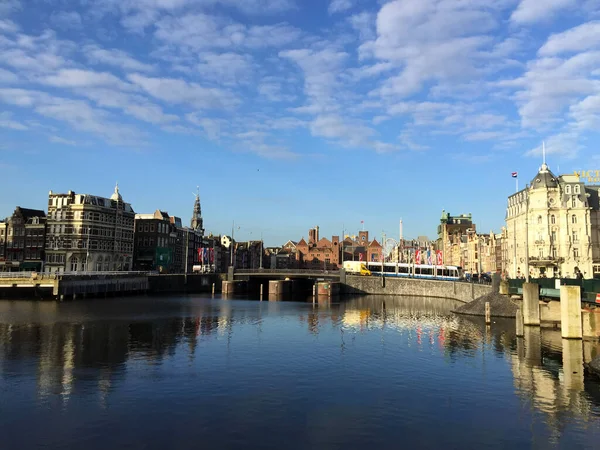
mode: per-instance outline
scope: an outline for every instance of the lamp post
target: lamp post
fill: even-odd
[[[259,269],[263,270],[263,256],[264,248],[263,237],[263,233],[261,229],[261,238],[260,242],[261,242],[260,248],[259,263],[260,261],[259,268]]]
[[[526,191],[526,204],[525,227],[526,234],[525,247],[525,260],[526,282],[528,283],[530,282],[529,267],[529,233],[528,228],[529,206],[530,203],[529,198],[529,186],[527,183],[525,193]]]

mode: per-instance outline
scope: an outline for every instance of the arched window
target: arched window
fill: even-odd
[[[572,215],[572,224],[576,224],[577,223],[577,219],[576,215]]]
[[[580,187],[579,185],[575,185],[574,188],[574,192],[575,194],[579,194],[580,192]]]
[[[556,223],[556,219],[555,215],[551,215],[551,224],[555,224]]]
[[[72,256],[70,260],[70,269],[72,272],[76,272],[78,268],[78,259],[76,256]]]
[[[571,189],[570,185],[567,185],[565,189],[566,194],[570,194],[571,193]]]

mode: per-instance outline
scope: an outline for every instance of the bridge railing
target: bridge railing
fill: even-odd
[[[302,269],[259,269],[235,269],[234,274],[241,274],[281,274],[283,275],[287,274],[320,275],[339,275],[339,270],[324,270]]]
[[[53,272],[41,272],[24,271],[20,272],[0,272],[0,279],[5,279],[9,278],[14,279],[29,279],[34,275],[38,278],[49,278],[53,279],[57,277],[70,276],[134,276],[138,275],[141,276],[157,274],[159,272],[143,271],[75,271]]]

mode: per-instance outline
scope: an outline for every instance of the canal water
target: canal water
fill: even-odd
[[[600,448],[600,385],[596,379],[571,364],[563,366],[562,352],[591,354],[597,350],[593,344],[563,343],[556,329],[530,332],[526,342],[515,337],[513,321],[495,321],[488,329],[481,320],[458,317],[449,312],[458,305],[448,299],[363,297],[335,303],[283,302],[213,299],[199,296],[122,298],[64,303],[41,302],[0,302],[0,447],[8,449],[46,448],[51,449],[343,449],[454,448],[461,449]]]

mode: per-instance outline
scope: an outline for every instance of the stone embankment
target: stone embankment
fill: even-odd
[[[508,296],[493,292],[482,296],[469,303],[462,305],[452,312],[459,314],[479,316],[485,316],[485,305],[488,301],[490,305],[491,318],[492,317],[516,318],[517,306],[512,302]]]

